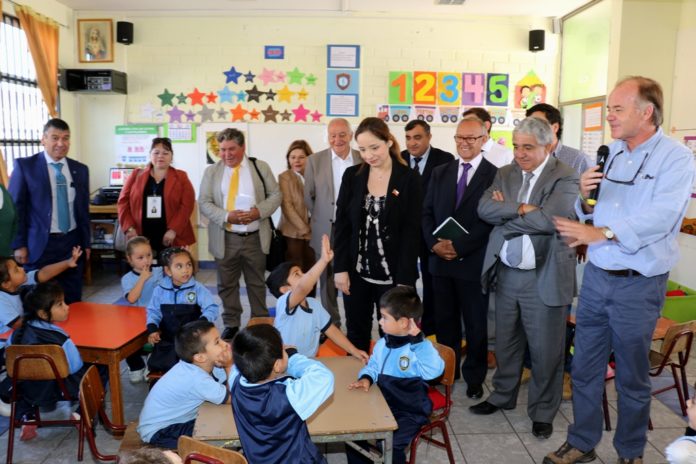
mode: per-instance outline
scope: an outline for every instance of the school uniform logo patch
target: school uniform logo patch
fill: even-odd
[[[195,303],[196,299],[196,293],[193,291],[191,291],[186,294],[186,299],[188,302],[189,303]]]
[[[401,356],[399,360],[399,366],[402,371],[406,371],[409,368],[410,364],[410,360],[408,356]]]

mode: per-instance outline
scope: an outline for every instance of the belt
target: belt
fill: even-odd
[[[53,236],[62,236],[66,235],[65,233],[61,232],[57,232],[55,233],[51,233],[48,235]]]
[[[260,231],[256,230],[255,231],[247,232],[237,232],[229,231],[229,233],[239,236],[244,237],[256,234]]]
[[[610,275],[620,277],[628,277],[641,276],[643,275],[639,272],[631,269],[615,270],[607,270],[601,269],[605,272]]]

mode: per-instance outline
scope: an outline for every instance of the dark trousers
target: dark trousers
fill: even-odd
[[[172,449],[177,449],[178,445],[178,440],[180,436],[185,435],[191,437],[194,429],[195,419],[188,422],[173,424],[157,431],[151,438],[149,444],[158,447]]]
[[[66,234],[50,234],[45,250],[39,259],[32,263],[28,263],[24,266],[27,271],[39,269],[47,265],[59,262],[71,258],[73,247],[80,245],[80,235],[78,229],[74,229]],[[81,301],[85,254],[83,254],[78,261],[78,266],[67,270],[58,275],[55,279],[63,289],[66,303],[69,304],[74,302]]]
[[[435,292],[435,304],[436,334],[438,342],[452,348],[456,355],[456,366],[461,366],[461,373],[468,385],[479,385],[484,382],[487,371],[487,320],[488,296],[483,294],[480,282],[463,280],[456,278],[440,276],[433,276],[433,288]],[[462,320],[464,324],[467,346],[467,356],[462,365],[461,358]],[[458,368],[455,375],[459,377]]]
[[[436,301],[434,296],[433,283],[433,277],[428,268],[430,253],[421,239],[421,250],[419,256],[420,266],[420,272],[423,289],[423,297],[422,301],[423,309],[423,315],[421,319],[421,329],[426,336],[436,333],[435,310]]]
[[[376,314],[378,321],[380,316],[379,309],[379,301],[382,295],[395,285],[382,285],[370,283],[364,280],[354,272],[350,272],[350,295],[344,295],[344,300],[346,317],[347,337],[358,349],[369,352],[371,337],[373,314]]]
[[[145,367],[145,363],[143,359],[143,351],[139,351],[133,354],[126,358],[126,362],[128,366],[130,371],[135,371],[143,369]]]

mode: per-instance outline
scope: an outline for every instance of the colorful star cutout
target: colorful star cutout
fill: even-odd
[[[265,97],[267,101],[270,100],[274,100],[277,93],[272,90],[274,89],[270,89],[265,93]]]
[[[256,76],[257,75],[253,74],[249,69],[248,73],[244,74],[245,82],[253,82],[253,81]]]
[[[216,113],[218,119],[222,119],[223,120],[227,118],[228,112],[228,111],[222,108],[220,108]]]
[[[203,105],[200,111],[196,113],[201,117],[201,122],[205,122],[208,121],[212,122],[213,120],[212,116],[216,112],[211,108],[207,107],[207,105]]]
[[[264,86],[268,86],[270,82],[271,83],[276,81],[275,80],[274,72],[264,67],[262,73],[261,73],[257,76]]]
[[[264,116],[264,122],[277,122],[277,116],[279,113],[279,111],[273,109],[272,105],[269,105],[266,109],[261,112]]]
[[[183,94],[183,92],[180,93],[180,94],[176,96],[177,99],[179,104],[185,104],[187,99],[187,96]]]
[[[148,119],[152,119],[156,111],[156,109],[152,103],[149,102],[145,104],[140,106],[140,113],[143,118]]]
[[[314,112],[309,115],[312,117],[312,122],[320,122],[320,120],[323,115],[324,114],[319,113],[318,110],[315,110]]]
[[[292,113],[288,112],[287,109],[280,113],[280,114],[282,121],[290,121],[290,117],[292,116]]]
[[[251,118],[251,120],[258,120],[258,118],[261,113],[255,109],[251,109],[253,110],[248,113]]]
[[[220,103],[228,102],[231,103],[233,102],[232,98],[237,94],[229,90],[228,86],[227,85],[222,89],[217,91],[217,95],[218,95],[220,99]]]
[[[308,85],[312,85],[312,86],[316,85],[317,77],[310,73],[311,74],[309,74],[305,76],[306,84]]]
[[[305,74],[305,73],[300,72],[298,68],[296,66],[293,70],[287,73],[287,78],[288,76],[289,80],[288,84],[302,84],[302,79],[304,78]]]
[[[199,91],[197,87],[196,87],[193,92],[187,94],[187,96],[191,101],[190,105],[203,105],[203,97],[205,97],[205,93]]]
[[[183,111],[179,110],[177,106],[174,106],[172,109],[166,112],[169,116],[170,118],[169,122],[171,123],[176,122],[182,122],[181,119],[184,114],[185,114]]]
[[[237,71],[236,70],[234,66],[233,66],[227,71],[223,72],[223,73],[226,77],[226,84],[232,82],[236,84],[238,83],[238,78],[243,74]]]
[[[294,122],[304,121],[307,122],[307,115],[311,112],[305,108],[301,103],[297,108],[293,109],[292,112],[295,116]]]
[[[284,72],[280,71],[278,72],[277,72],[275,76],[276,82],[285,82],[286,75]]]
[[[299,91],[297,92],[298,100],[306,100],[308,93],[304,87]]]
[[[259,102],[260,102],[260,96],[264,94],[265,92],[260,92],[256,85],[254,85],[253,88],[249,89],[246,90],[247,97],[247,101],[250,102],[254,101]]]
[[[239,104],[234,108],[230,109],[230,111],[232,115],[232,122],[243,120],[244,120],[244,116],[247,114],[247,110],[241,107],[241,104]]]
[[[193,113],[190,109],[185,115],[187,119],[187,122],[195,121],[194,120],[196,113]]]
[[[208,103],[216,103],[218,96],[216,93],[212,92],[211,92],[206,95],[206,99]]]
[[[277,92],[277,94],[279,98],[279,102],[283,102],[284,101],[290,103],[291,101],[291,97],[295,93],[289,90],[287,85],[284,86],[284,87]]]
[[[236,94],[237,101],[242,102],[242,101],[246,101],[246,92],[242,90],[237,93]]]
[[[170,105],[168,106],[173,106],[173,101],[172,101],[175,96],[176,95],[171,93],[165,88],[163,93],[156,96],[161,100],[161,106]]]

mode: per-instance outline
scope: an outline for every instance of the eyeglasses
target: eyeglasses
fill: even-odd
[[[624,150],[621,150],[612,158],[606,170],[604,177],[606,180],[617,184],[626,185],[634,185],[636,179],[642,170],[647,160],[651,156],[652,152],[646,154],[643,159],[640,165],[636,171],[631,179],[625,180],[613,179],[608,176],[610,172],[614,162],[620,155],[624,153]]]
[[[479,139],[483,137],[483,135],[482,135],[475,137],[465,137],[456,135],[453,137],[456,143],[461,143],[465,142],[468,144],[472,144],[474,143]]]

